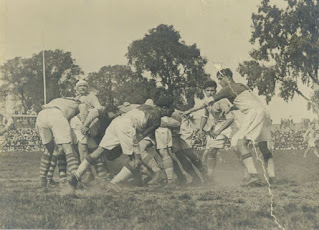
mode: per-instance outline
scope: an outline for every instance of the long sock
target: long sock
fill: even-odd
[[[182,165],[183,169],[194,179],[192,180],[196,180],[200,181],[200,178],[194,169],[192,164],[188,158],[187,159],[183,151],[179,151],[175,153],[176,156],[179,160]]]
[[[47,175],[50,165],[51,157],[53,156],[49,155],[49,154],[47,150],[44,150],[46,151],[42,154],[40,166],[40,176],[41,182],[46,182]]]
[[[73,153],[70,153],[66,154],[67,165],[68,169],[72,175],[73,174],[76,172],[76,171],[78,167],[78,161],[74,154]]]
[[[129,168],[125,166],[121,169],[121,170],[111,181],[111,183],[117,184],[124,181],[132,176],[133,174]]]
[[[188,149],[184,150],[184,152],[193,165],[201,172],[205,169],[204,168],[202,162],[198,156],[198,155],[194,153],[192,149]]]
[[[246,167],[249,174],[257,174],[257,170],[254,163],[251,153],[250,153],[243,155],[243,162],[245,166]]]
[[[60,180],[62,180],[67,177],[67,168],[66,157],[64,153],[57,156],[57,163],[59,172],[59,176]]]
[[[173,181],[174,179],[174,173],[173,162],[171,158],[172,157],[166,156],[168,157],[163,158],[163,164],[165,172],[167,176],[167,180],[169,181]]]
[[[273,177],[273,178],[275,177],[275,173],[274,162],[273,158],[271,158],[268,160],[267,171],[269,177]]]
[[[143,163],[147,165],[150,169],[152,169],[153,172],[156,172],[161,170],[158,165],[155,159],[152,155],[147,153],[148,154],[143,155],[144,157],[142,159]]]
[[[53,155],[50,162],[50,166],[47,174],[47,180],[48,182],[52,180],[55,168],[56,168],[57,160],[57,156]]]
[[[104,167],[104,165],[101,158],[99,158],[98,157],[97,162],[94,166],[96,172],[98,177],[102,177],[102,178],[107,176],[107,173]]]
[[[90,165],[90,164],[85,158],[79,166],[75,173],[77,177],[77,178],[81,179],[81,178],[89,167]]]
[[[216,155],[214,156],[208,156],[207,161],[207,174],[208,176],[212,176],[213,174],[214,169],[216,165]]]

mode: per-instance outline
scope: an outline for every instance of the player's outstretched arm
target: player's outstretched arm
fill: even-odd
[[[220,133],[226,129],[234,122],[234,118],[228,118],[230,119],[226,119],[225,121],[219,129],[214,131],[210,133],[211,135],[211,136],[215,137],[219,135]]]
[[[188,110],[183,113],[183,116],[186,116],[192,113],[205,108],[209,105],[213,104],[215,102],[214,98],[210,98],[203,104],[198,106],[194,106],[194,107]]]

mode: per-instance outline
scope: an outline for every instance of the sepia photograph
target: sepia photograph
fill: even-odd
[[[302,230],[319,229],[319,0],[0,0],[0,229],[99,229],[122,230],[195,230],[236,229],[240,230],[261,229]]]

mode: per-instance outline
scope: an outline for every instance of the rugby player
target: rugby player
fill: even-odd
[[[114,119],[106,130],[103,138],[98,148],[81,163],[77,171],[73,175],[69,182],[71,186],[76,187],[79,181],[89,166],[95,163],[98,157],[107,152],[106,150],[111,150],[117,146],[121,146],[124,155],[127,155],[130,159],[129,163],[123,167],[119,173],[111,180],[110,185],[116,185],[132,176],[137,169],[138,171],[142,163],[141,153],[139,147],[140,140],[154,132],[160,125],[161,117],[166,116],[171,116],[174,110],[173,105],[173,100],[171,97],[163,96],[156,101],[156,107],[147,105],[142,105]]]
[[[243,123],[239,129],[238,133],[236,135],[238,140],[236,146],[239,152],[241,153],[243,162],[246,167],[250,177],[246,184],[247,185],[253,185],[260,184],[260,180],[248,145],[250,141],[257,144],[262,154],[266,164],[270,183],[273,183],[275,179],[275,174],[273,156],[268,147],[268,143],[271,138],[271,121],[269,113],[254,93],[244,84],[234,82],[233,77],[233,73],[228,67],[227,69],[223,69],[217,72],[217,76],[219,83],[223,88],[216,94],[210,98],[205,105],[190,109],[183,114],[186,115],[215,103],[220,100],[226,98],[233,104],[234,108],[240,110],[245,116]]]

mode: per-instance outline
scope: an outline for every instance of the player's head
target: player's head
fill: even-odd
[[[215,81],[211,80],[204,83],[206,84],[203,85],[203,89],[204,93],[207,97],[212,96],[216,94],[217,84]]]
[[[228,68],[224,69],[223,69],[217,72],[216,76],[219,82],[219,83],[222,87],[226,87],[231,82],[233,82],[233,75],[232,71]]]
[[[76,84],[76,88],[75,86],[76,91],[79,95],[83,95],[87,94],[88,90],[88,83],[84,80],[80,79],[82,80],[79,80]]]
[[[144,104],[146,105],[155,106],[154,101],[151,99],[147,99]]]
[[[156,106],[159,107],[162,113],[162,116],[170,116],[172,115],[174,111],[174,107],[173,103],[174,101],[173,97],[169,96],[163,96],[165,95],[161,96],[155,101]]]

